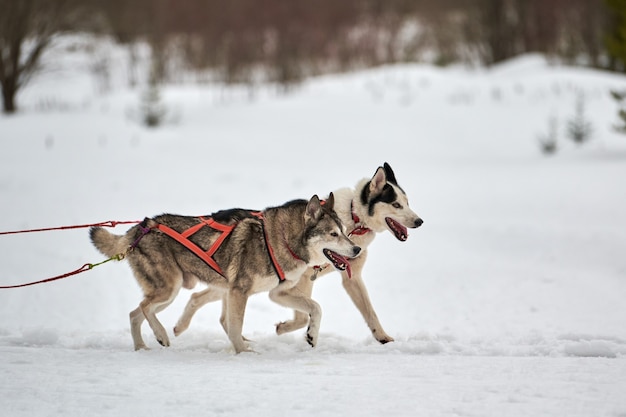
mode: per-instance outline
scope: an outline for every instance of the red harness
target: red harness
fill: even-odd
[[[351,231],[348,235],[348,236],[357,235],[364,235],[372,231],[371,229],[361,225],[357,226],[360,222],[360,219],[356,214],[353,208],[353,200],[351,203],[351,213],[352,219],[355,224],[355,229]]]
[[[237,224],[229,225],[222,224],[217,222],[211,218],[198,217],[199,223],[180,233],[163,224],[159,223],[155,228],[166,234],[180,243],[200,258],[219,274],[224,276],[224,273],[213,257],[215,253],[221,246],[224,241],[230,234]],[[190,240],[189,238],[200,230],[206,226],[222,232],[209,249],[205,251]],[[278,262],[268,238],[263,222],[263,212],[249,212],[260,220],[264,235],[265,241],[272,264],[278,277],[281,282],[285,280],[285,274]],[[288,248],[294,258],[301,260],[295,253]]]

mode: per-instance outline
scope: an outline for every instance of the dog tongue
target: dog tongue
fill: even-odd
[[[347,273],[349,278],[351,279],[352,275],[351,266],[349,261],[347,259],[346,262],[346,273]]]
[[[401,241],[406,241],[408,237],[408,232],[407,228],[397,221],[389,217],[385,219],[388,225],[393,232],[397,239]]]
[[[341,255],[335,252],[331,252],[331,255],[334,263],[337,268],[338,269],[345,270],[348,275],[349,278],[353,277],[352,276],[351,266],[349,260]]]
[[[333,256],[335,259],[336,263],[346,268],[344,268],[350,279],[352,275],[351,267],[350,263],[348,259],[335,252],[334,251]]]

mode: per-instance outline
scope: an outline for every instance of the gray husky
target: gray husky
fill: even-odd
[[[376,340],[384,344],[395,340],[383,330],[372,305],[362,277],[362,272],[367,256],[367,246],[372,243],[377,233],[389,231],[400,241],[406,241],[408,237],[407,228],[417,228],[423,224],[423,220],[410,209],[406,194],[397,182],[394,172],[387,162],[378,168],[372,178],[359,181],[354,189],[344,188],[334,191],[334,208],[343,224],[349,232],[348,236],[363,249],[359,257],[351,260],[342,273],[342,282],[343,286],[362,315]],[[178,335],[187,329],[195,312],[206,303],[219,300],[219,295],[209,290],[193,293],[173,332]],[[310,297],[315,279],[332,271],[327,265],[309,267],[294,287],[287,292],[292,296],[299,295]],[[294,309],[294,319],[276,324],[276,333],[281,334],[304,328],[309,322],[309,318],[305,311]],[[224,327],[224,305],[221,322]]]
[[[271,299],[279,304],[302,312],[311,318],[305,340],[314,347],[318,337],[321,312],[319,305],[308,296],[289,291],[300,279],[308,267],[330,263],[340,270],[349,267],[348,259],[357,256],[361,250],[344,233],[344,228],[334,210],[334,198],[332,194],[323,206],[316,195],[309,200],[296,200],[260,212],[238,209],[224,210],[205,217],[195,217],[166,214],[147,219],[121,236],[112,234],[102,228],[97,227],[90,230],[91,239],[97,249],[107,256],[125,255],[144,294],[144,298],[137,308],[130,313],[131,332],[136,350],[147,348],[141,336],[141,324],[146,318],[159,344],[168,347],[170,343],[166,331],[155,315],[171,304],[181,288],[193,288],[198,281],[208,284],[210,290],[224,300],[224,317],[222,323],[236,352],[248,351],[249,347],[242,336],[243,317],[248,297],[254,293],[269,291]]]

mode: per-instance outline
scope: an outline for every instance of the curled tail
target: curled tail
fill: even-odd
[[[109,232],[101,227],[92,227],[89,231],[90,237],[92,242],[97,249],[107,257],[112,257],[119,253],[123,253],[128,245],[126,235],[116,235]]]

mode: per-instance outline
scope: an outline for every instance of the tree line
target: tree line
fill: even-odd
[[[181,62],[189,70],[212,70],[220,82],[250,82],[262,75],[264,81],[288,85],[315,74],[347,71],[386,63],[428,61],[441,65],[462,62],[478,65],[492,65],[526,52],[545,53],[568,62],[619,71],[626,71],[626,0],[273,0],[0,0],[0,80],[3,96],[3,110],[8,113],[15,111],[15,94],[36,71],[39,58],[56,34],[70,32],[86,32],[111,35],[118,43],[131,47],[138,42],[149,43],[152,53],[152,79],[156,82],[166,80],[171,76],[171,61]]]

